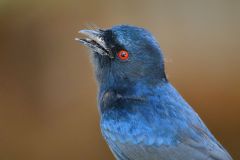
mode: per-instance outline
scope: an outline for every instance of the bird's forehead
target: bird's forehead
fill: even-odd
[[[141,36],[142,35],[147,34],[147,31],[145,29],[138,27],[132,26],[123,25],[119,26],[114,26],[112,29],[112,31],[119,39],[124,38],[136,38]]]
[[[143,28],[132,26],[125,25],[121,25],[119,26],[115,26],[111,29],[116,41],[120,44],[124,46],[129,49],[129,47],[132,48],[138,46],[137,48],[145,46],[151,44],[152,47],[159,47],[157,42],[150,32],[147,30]]]
[[[124,25],[120,25],[122,26],[115,26],[111,29],[113,34],[115,37],[117,42],[124,45],[128,45],[136,43],[140,43],[147,40],[148,39],[152,37],[150,33],[146,30],[143,28],[132,26]]]

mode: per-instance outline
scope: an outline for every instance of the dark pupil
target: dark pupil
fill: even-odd
[[[124,57],[126,56],[126,53],[124,52],[122,52],[121,56]]]

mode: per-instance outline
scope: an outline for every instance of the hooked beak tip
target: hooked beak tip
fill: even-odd
[[[75,41],[80,41],[80,39],[78,38],[74,38]]]
[[[104,37],[104,33],[103,30],[98,29],[96,30],[89,30],[86,29],[78,31],[78,33],[82,34],[88,37],[85,39],[83,39],[75,38],[76,41],[78,41],[83,44],[93,49],[93,50],[97,50],[98,52],[102,52],[102,55],[107,55],[111,58],[113,58],[111,51],[109,50],[106,44],[103,35]]]
[[[101,38],[102,34],[99,30],[84,30],[86,29],[78,31],[78,33],[82,34],[91,38]]]

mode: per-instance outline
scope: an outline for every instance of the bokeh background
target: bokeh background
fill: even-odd
[[[114,159],[101,136],[99,125],[99,118],[96,106],[96,94],[97,88],[86,48],[78,44],[73,38],[80,36],[77,31],[86,27],[88,23],[94,23],[101,27],[106,28],[118,24],[131,24],[141,26],[150,30],[160,42],[161,47],[165,54],[167,72],[170,80],[200,115],[217,138],[229,151],[235,159],[240,159],[240,79],[240,0],[203,0],[199,1],[191,0],[155,0],[142,1],[138,0],[110,0],[106,1],[88,0],[70,0],[66,1],[52,0],[43,0],[39,1],[29,0],[0,0],[0,160],[64,160],[69,159],[73,160],[86,159],[92,160],[107,159],[112,160]]]

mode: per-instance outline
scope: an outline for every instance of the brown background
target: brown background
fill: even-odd
[[[87,159],[91,160],[114,159],[101,136],[99,128],[99,118],[96,106],[96,86],[86,48],[74,41],[78,30],[85,28],[87,23],[94,23],[102,27],[110,27],[116,24],[130,24],[142,26],[148,28],[158,39],[165,54],[168,77],[175,86],[200,115],[214,134],[229,151],[236,160],[240,158],[240,116],[240,34],[240,0],[206,0],[196,1],[192,0],[186,1],[182,0],[142,1],[136,0],[132,1],[124,0],[95,1],[67,0],[69,1],[51,0],[33,1],[23,0],[19,1],[1,0],[0,5],[0,160],[69,160]]]

